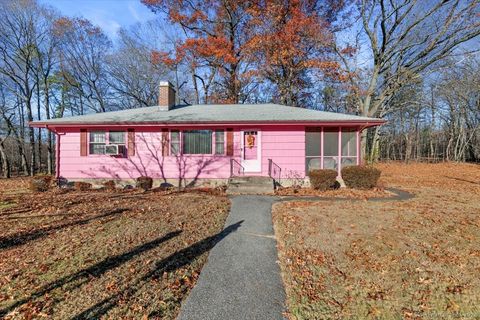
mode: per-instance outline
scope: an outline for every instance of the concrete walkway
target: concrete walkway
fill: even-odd
[[[232,206],[225,227],[240,224],[239,228],[224,238],[210,251],[207,263],[203,268],[197,283],[183,304],[178,319],[184,320],[197,319],[207,320],[224,319],[283,319],[282,313],[285,309],[285,294],[278,264],[277,252],[272,223],[271,212],[271,205],[277,200],[273,197],[252,195],[232,197]]]

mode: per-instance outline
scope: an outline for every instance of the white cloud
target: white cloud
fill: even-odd
[[[134,3],[130,2],[129,2],[127,7],[133,18],[138,22],[140,22],[142,20],[136,8]]]
[[[117,39],[117,33],[121,27],[121,24],[117,21],[111,18],[107,13],[97,10],[85,13],[85,17],[91,21],[94,24],[100,27],[106,34],[108,36],[112,39]]]

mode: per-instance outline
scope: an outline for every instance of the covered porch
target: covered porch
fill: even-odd
[[[314,127],[305,127],[305,175],[308,176],[309,171],[317,169],[327,169],[336,170],[340,177],[342,168],[349,166],[358,165],[362,164],[360,148],[360,135],[363,128],[357,127],[347,127],[318,126]]]

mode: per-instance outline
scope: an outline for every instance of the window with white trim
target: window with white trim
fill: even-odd
[[[105,131],[91,131],[89,135],[89,153],[92,154],[105,154],[106,138],[106,136]]]
[[[219,129],[215,130],[215,154],[218,155],[223,155],[225,152],[225,132],[223,129],[217,130]]]
[[[117,145],[118,151],[119,154],[123,154],[125,150],[126,132],[124,131],[109,131],[108,135],[108,139],[105,131],[91,131],[89,134],[89,154],[94,155],[98,154],[103,155],[101,154],[106,154],[106,147],[110,145]]]
[[[174,155],[178,155],[180,152],[180,141],[181,143],[180,136],[180,131],[176,130],[172,130],[170,136],[170,146],[171,154]]]

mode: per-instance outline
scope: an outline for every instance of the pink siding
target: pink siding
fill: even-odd
[[[59,176],[69,179],[92,178],[114,178],[118,179],[135,178],[144,175],[154,178],[173,179],[183,178],[187,179],[202,178],[228,178],[230,174],[230,157],[226,156],[201,155],[175,156],[162,157],[161,142],[162,134],[161,127],[146,127],[132,126],[119,129],[135,128],[135,136],[136,151],[135,156],[120,158],[104,155],[91,155],[84,157],[80,157],[80,128],[55,128],[60,137],[59,168]],[[234,158],[241,163],[241,130],[258,130],[261,134],[261,173],[252,173],[256,175],[268,176],[268,159],[272,159],[282,169],[282,178],[303,178],[305,174],[305,125],[268,125],[252,127],[236,125],[228,127],[234,127]],[[95,128],[95,130],[103,130],[108,131],[109,128]],[[192,129],[187,127],[180,127],[174,129]],[[216,127],[207,127],[212,130]],[[116,131],[120,127],[115,127]]]
[[[262,130],[262,175],[268,175],[268,159],[272,159],[281,169],[282,178],[290,178],[299,177],[303,178],[305,175],[305,127],[294,127],[288,126],[280,127],[270,128]]]
[[[64,130],[65,134],[60,136],[60,148],[59,175],[67,179],[86,178],[135,178],[144,175],[156,178],[176,178],[180,177],[188,179],[199,178],[227,178],[230,173],[230,161],[228,156],[174,156],[162,157],[161,140],[162,136],[161,129],[148,128],[136,129],[135,136],[136,152],[135,156],[124,157],[116,157],[105,155],[91,155],[84,157],[80,157],[80,134],[79,129],[72,129]]]

